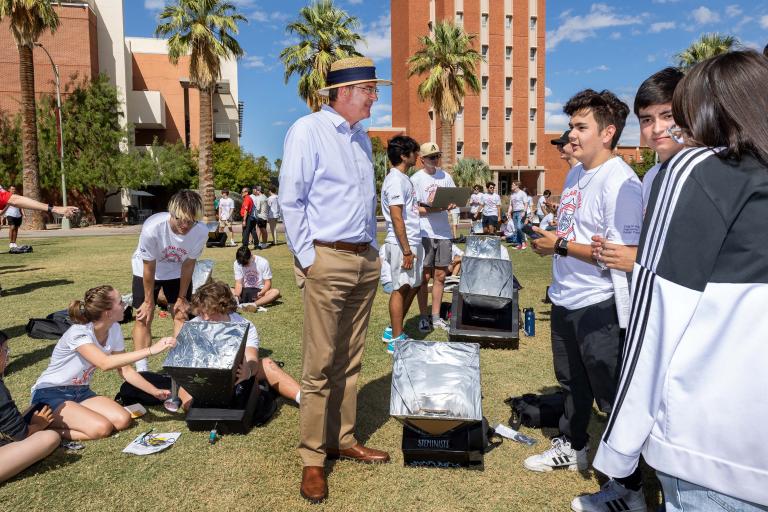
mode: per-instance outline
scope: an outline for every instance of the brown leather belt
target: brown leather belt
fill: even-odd
[[[314,240],[313,243],[316,246],[327,247],[339,251],[351,252],[356,254],[360,254],[368,250],[370,246],[370,242],[358,243],[353,243],[340,241],[332,242],[327,242],[318,240]]]

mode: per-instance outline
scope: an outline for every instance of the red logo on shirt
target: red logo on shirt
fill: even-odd
[[[181,263],[186,257],[189,252],[180,247],[168,246],[163,249],[162,253],[162,257],[161,261],[175,263]]]

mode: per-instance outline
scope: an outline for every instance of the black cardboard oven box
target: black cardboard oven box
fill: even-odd
[[[484,445],[483,438],[479,354],[479,345],[474,343],[408,341],[395,343],[390,410],[390,415],[403,422],[403,457],[406,465],[443,467],[464,466],[482,466]]]

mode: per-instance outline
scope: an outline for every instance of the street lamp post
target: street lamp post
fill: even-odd
[[[61,182],[62,206],[67,207],[66,179],[64,168],[64,152],[63,129],[60,88],[60,77],[58,67],[54,62],[48,50],[39,42],[35,42],[34,45],[42,49],[48,57],[51,63],[55,76],[57,115],[57,123],[58,127],[60,168]],[[61,220],[61,229],[66,230],[70,230],[70,220],[64,215]]]

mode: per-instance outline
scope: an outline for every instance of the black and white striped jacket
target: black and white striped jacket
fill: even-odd
[[[654,181],[633,273],[631,312],[616,401],[593,466],[613,477],[627,476],[636,468],[640,453],[652,467],[671,475],[747,501],[768,505],[768,442],[764,433],[768,420],[768,227],[768,169],[749,156],[738,162],[721,159],[712,148],[690,148],[674,156]]]

